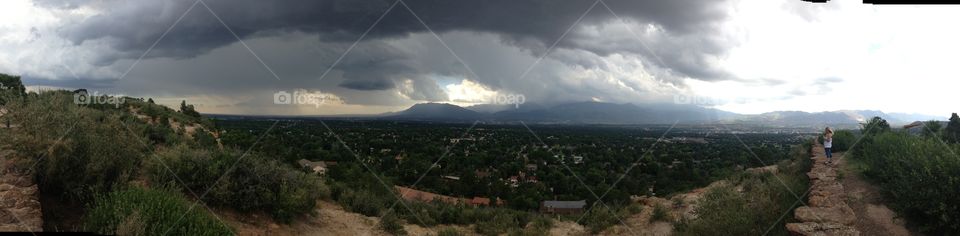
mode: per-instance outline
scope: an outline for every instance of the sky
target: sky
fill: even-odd
[[[746,114],[791,110],[814,112],[853,109],[926,114],[946,117],[957,108],[949,97],[960,85],[954,59],[960,52],[960,31],[954,30],[960,19],[960,8],[953,6],[874,6],[855,1],[832,1],[821,5],[794,0],[683,0],[661,1],[609,0],[501,0],[479,1],[447,0],[293,0],[281,1],[235,0],[5,0],[0,3],[0,73],[20,75],[30,90],[85,88],[92,92],[150,98],[171,106],[185,100],[204,113],[274,115],[374,114],[401,110],[416,103],[441,102],[459,105],[529,103],[545,104],[588,101],[620,103],[672,103],[693,104]]]

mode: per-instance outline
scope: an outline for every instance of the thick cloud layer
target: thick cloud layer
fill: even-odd
[[[574,32],[558,43],[559,47],[585,50],[602,55],[627,52],[642,54],[654,65],[672,70],[677,75],[706,80],[729,79],[726,73],[711,63],[709,59],[722,54],[726,42],[715,37],[715,23],[725,17],[721,1],[705,0],[638,1],[632,0],[607,0],[600,4],[595,1],[502,0],[484,1],[449,0],[408,0],[398,4],[393,0],[356,1],[352,0],[302,0],[276,1],[242,0],[206,0],[199,4],[192,0],[163,1],[131,0],[99,5],[103,13],[61,30],[65,37],[78,44],[91,40],[106,40],[123,54],[105,55],[99,62],[109,63],[121,58],[137,58],[166,32],[164,40],[155,46],[146,57],[192,57],[236,41],[233,35],[225,31],[218,20],[204,8],[208,6],[241,38],[295,31],[318,33],[323,41],[354,41],[375,22],[380,21],[365,38],[369,40],[405,36],[411,33],[423,32],[427,29],[407,9],[411,10],[436,32],[463,31],[489,32],[501,35],[507,41],[529,49],[536,54],[543,53],[583,15],[579,26],[600,26],[617,21],[605,7],[612,9],[621,17],[639,26],[654,28],[656,33],[635,32],[639,35],[625,32],[621,37],[610,37],[583,32]],[[363,86],[361,82],[350,83],[345,86],[363,89],[391,88],[380,80],[370,79],[371,83]],[[45,0],[40,3],[45,6],[74,7],[81,4],[76,0]],[[643,48],[635,36],[639,36],[646,41],[650,49]],[[182,16],[181,22],[167,33],[168,26]],[[389,8],[391,13],[383,15]]]
[[[63,18],[64,23],[46,35],[60,38],[84,53],[83,63],[61,62],[75,69],[80,78],[98,78],[97,87],[110,87],[133,94],[175,97],[217,95],[237,100],[240,95],[256,95],[257,103],[275,91],[299,88],[323,90],[339,97],[347,104],[397,106],[426,101],[452,101],[445,89],[469,79],[481,88],[500,93],[523,94],[531,102],[595,101],[636,102],[670,99],[674,93],[685,90],[685,79],[709,81],[738,80],[718,63],[737,42],[720,30],[730,6],[723,1],[701,0],[603,0],[502,0],[480,1],[450,0],[297,0],[275,1],[245,0],[34,0],[34,5],[63,12],[81,12]],[[38,84],[84,87],[79,80],[64,84],[63,77],[36,74],[25,76]],[[253,57],[247,47],[260,57]]]

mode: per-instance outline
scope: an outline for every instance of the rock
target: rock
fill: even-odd
[[[0,176],[0,232],[19,231],[33,231],[37,232],[42,231],[43,224],[41,206],[39,202],[37,186],[33,182],[33,177],[29,174],[10,171],[11,165],[3,165]],[[5,163],[9,160],[3,160],[0,157],[0,161]]]
[[[787,230],[793,235],[812,236],[859,236],[861,233],[852,227],[835,223],[826,223],[806,222],[804,223],[790,223],[786,225]]]
[[[813,222],[836,223],[847,225],[853,224],[856,220],[856,216],[852,209],[845,204],[833,207],[800,207],[795,210],[795,218],[803,222]]]
[[[826,164],[826,159],[823,153],[816,152],[812,159],[814,163],[807,175],[811,184],[807,206],[797,208],[794,212],[794,217],[801,223],[790,223],[785,226],[792,235],[817,236],[835,235],[844,236],[859,236],[859,231],[851,226],[857,219],[855,212],[846,204],[844,187],[837,179],[838,174],[833,165]],[[815,144],[814,150],[820,148],[819,144]]]

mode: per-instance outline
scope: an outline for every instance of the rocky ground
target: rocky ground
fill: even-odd
[[[19,231],[42,231],[43,224],[41,206],[38,197],[38,193],[37,186],[29,174],[21,173],[14,170],[11,159],[13,152],[8,150],[3,150],[0,146],[0,232]]]
[[[792,234],[799,235],[861,235],[860,231],[853,226],[858,217],[846,202],[846,192],[844,186],[838,178],[837,162],[828,163],[821,145],[815,145],[813,149],[813,165],[808,175],[811,185],[806,206],[799,207],[794,212],[794,217],[801,223],[790,223],[785,226]]]

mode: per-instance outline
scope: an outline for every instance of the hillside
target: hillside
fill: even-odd
[[[406,110],[379,115],[379,119],[396,120],[421,120],[459,122],[471,122],[477,120],[491,122],[511,122],[581,124],[672,124],[676,122],[682,124],[705,124],[728,123],[758,126],[803,127],[813,127],[832,126],[844,128],[858,128],[860,124],[872,117],[884,118],[894,125],[904,125],[917,121],[935,120],[944,118],[928,115],[897,113],[886,113],[874,110],[847,110],[816,112],[790,111],[776,111],[753,115],[738,114],[717,109],[685,104],[621,104],[597,102],[575,102],[551,105],[533,104],[506,105],[484,104],[465,107],[442,103],[423,103],[414,105]]]

